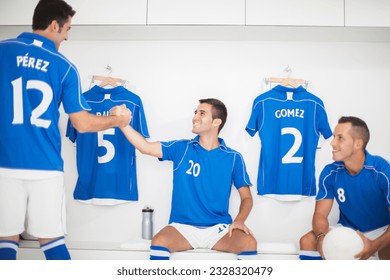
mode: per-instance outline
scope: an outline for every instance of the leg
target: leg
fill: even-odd
[[[390,260],[390,245],[388,245],[388,246],[384,248],[378,252],[379,256],[379,259],[382,260]]]
[[[47,260],[70,260],[70,255],[65,243],[64,235],[66,234],[66,226],[65,222],[66,218],[65,209],[65,195],[63,185],[63,175],[61,174],[58,176],[41,180],[36,180],[29,182],[29,186],[30,190],[28,212],[29,214],[29,219],[27,223],[29,233],[38,238],[42,250]]]
[[[321,256],[317,250],[317,244],[316,237],[313,231],[311,231],[303,235],[300,239],[300,247],[299,258],[302,260],[322,260]]]
[[[60,237],[56,238],[39,238],[40,245],[43,252],[44,253],[47,260],[70,260],[71,258],[68,250],[65,244],[65,242],[64,237]]]
[[[158,232],[153,238],[151,242],[151,249],[150,260],[160,260],[165,259],[165,260],[169,259],[171,252],[183,251],[193,249],[189,243],[178,230],[173,227],[168,225]]]
[[[244,252],[251,252],[251,254],[257,254],[257,242],[255,238],[251,235],[249,235],[244,232],[240,230],[234,230],[230,238],[228,233],[221,238],[211,249],[225,252],[229,252],[237,254]]]
[[[27,195],[22,180],[0,176],[0,260],[16,260],[19,246],[19,233],[23,233],[27,201]]]
[[[0,260],[16,260],[18,247],[19,247],[19,235],[14,235],[16,236],[0,237]]]

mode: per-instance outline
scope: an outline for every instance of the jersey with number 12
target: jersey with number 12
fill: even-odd
[[[61,137],[58,125],[60,115],[59,108],[62,103],[66,113],[74,113],[89,108],[82,95],[77,69],[62,55],[57,51],[54,42],[37,34],[25,32],[21,34],[18,38],[0,41],[0,109],[1,113],[0,122],[0,168],[22,171],[63,171],[63,161],[61,157]]]
[[[304,197],[316,195],[315,162],[315,156],[319,138],[321,134],[328,139],[332,134],[323,102],[300,85],[298,88],[290,88],[279,85],[269,91],[262,94],[254,100],[251,115],[246,130],[252,137],[258,132],[261,142],[261,149],[257,183],[258,194],[275,198],[281,200],[298,200]]]

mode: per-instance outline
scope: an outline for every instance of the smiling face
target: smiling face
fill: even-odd
[[[217,131],[221,121],[220,119],[213,119],[212,110],[213,108],[211,104],[204,103],[200,103],[194,113],[195,113],[193,118],[192,121],[193,125],[192,132],[196,134],[200,135],[206,132],[209,132],[216,129]]]
[[[333,160],[347,162],[352,159],[356,152],[356,151],[361,150],[362,140],[356,137],[356,133],[353,132],[352,124],[348,122],[349,123],[341,123],[336,126],[333,136],[334,136],[333,140],[330,143],[333,149],[332,153],[333,155]]]
[[[58,50],[60,46],[63,41],[68,39],[68,31],[69,31],[71,27],[71,23],[72,19],[73,18],[69,17],[67,22],[61,27],[57,21],[53,21],[53,28],[54,32],[52,34],[52,38],[51,38],[54,42],[56,46],[57,50]]]

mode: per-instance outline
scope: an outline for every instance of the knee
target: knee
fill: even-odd
[[[246,238],[243,239],[241,251],[257,251],[257,240],[251,235],[247,235]]]
[[[151,245],[155,246],[159,246],[168,247],[169,243],[169,241],[166,237],[166,236],[158,234],[157,234],[152,238],[151,243]]]
[[[314,234],[310,231],[301,237],[299,241],[301,251],[302,250],[316,250],[316,242]]]

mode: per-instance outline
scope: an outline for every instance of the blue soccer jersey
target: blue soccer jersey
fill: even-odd
[[[161,142],[162,146],[163,156],[161,160],[168,160],[173,161],[173,187],[171,213],[169,223],[175,222],[187,224],[195,226],[211,226],[220,223],[225,223],[230,224],[233,220],[228,212],[229,208],[229,199],[231,192],[232,184],[238,189],[244,186],[250,186],[251,184],[242,155],[226,146],[223,140],[219,138],[220,146],[210,151],[203,148],[199,143],[199,136],[191,140],[182,140],[167,142]]]
[[[136,164],[135,149],[133,145],[129,143],[119,128],[110,128],[104,131],[91,133],[78,133],[68,121],[68,126],[67,135],[72,142],[76,141],[77,151],[77,160],[78,178],[74,192],[74,199],[88,203],[97,204],[113,205],[125,202],[138,200],[138,193],[136,171]],[[98,115],[108,115],[111,108],[117,105],[125,104],[130,110],[132,114],[131,126],[145,137],[149,137],[149,134],[142,102],[139,96],[121,86],[106,89],[95,85],[93,88],[83,94],[91,109],[91,113]]]
[[[250,118],[245,130],[253,137],[258,131],[261,142],[261,147],[257,183],[258,194],[282,200],[298,200],[304,197],[316,195],[315,162],[315,156],[320,134],[328,139],[332,134],[323,102],[319,98],[308,92],[303,87],[291,88],[278,85],[269,91],[258,96],[254,101]]]
[[[34,33],[22,33],[18,38],[0,41],[0,109],[1,113],[0,122],[0,168],[25,170],[63,171],[63,161],[61,157],[61,137],[58,125],[60,115],[58,106],[62,103],[66,113],[74,113],[89,108],[82,96],[77,69],[63,56],[57,51],[53,41]]]
[[[358,174],[354,175],[349,174],[342,162],[335,162],[326,166],[321,173],[319,181],[319,189],[316,200],[329,199],[335,199],[338,204],[340,212],[339,223],[344,226],[365,232],[373,230],[390,224],[390,214],[389,210],[390,204],[390,164],[384,159],[378,156],[374,156],[366,152],[366,157],[363,168]]]

